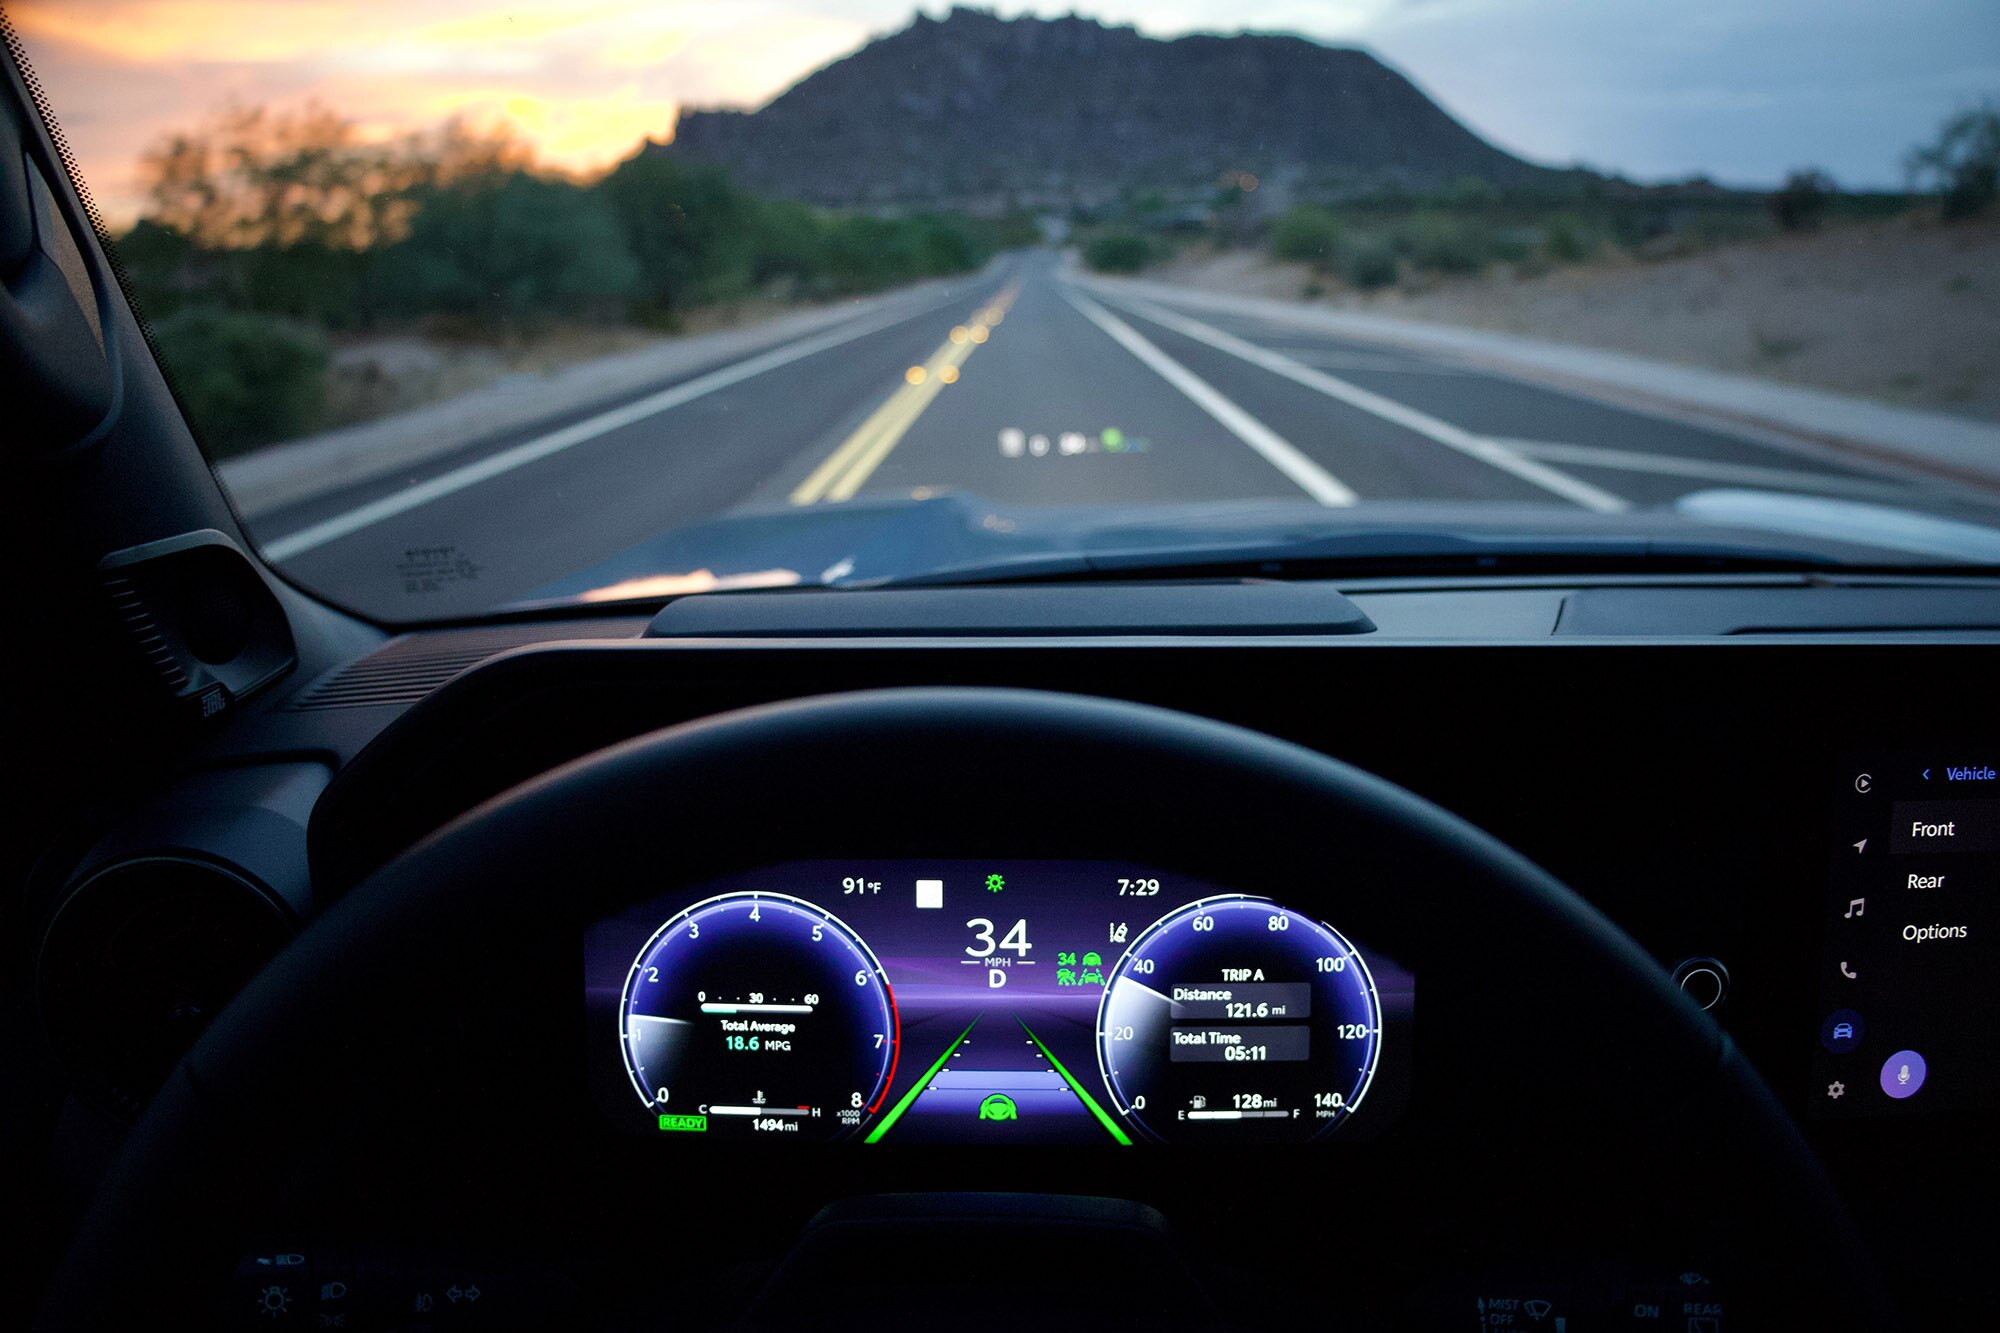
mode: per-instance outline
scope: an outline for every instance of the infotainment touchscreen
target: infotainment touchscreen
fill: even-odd
[[[1822,1118],[1905,1114],[2000,1105],[2000,744],[1988,747],[1856,756],[1843,767],[1836,787],[1819,988],[1819,1023],[1809,1103]]]

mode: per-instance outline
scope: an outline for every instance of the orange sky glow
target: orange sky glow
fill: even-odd
[[[115,225],[138,214],[141,152],[165,133],[198,125],[233,106],[291,111],[315,101],[352,119],[364,135],[388,139],[453,116],[513,128],[549,167],[587,175],[620,160],[643,138],[668,136],[681,106],[758,106],[813,69],[909,22],[915,9],[941,16],[950,0],[0,0],[24,43],[93,189]],[[1196,30],[1293,32],[1373,49],[1499,145],[1549,163],[1588,162],[1646,179],[1679,179],[1698,171],[1729,183],[1773,183],[1808,163],[1829,169],[1846,186],[1900,187],[1904,155],[1950,116],[1993,96],[2000,55],[1994,0],[1931,0],[1895,5],[1796,0],[1678,0],[1672,5],[1541,0],[979,0],[1006,14],[1082,11],[1162,37]]]
[[[681,105],[759,104],[811,69],[866,42],[872,26],[858,18],[834,18],[782,0],[733,0],[729,3],[659,3],[655,0],[518,0],[502,9],[480,0],[12,0],[6,4],[98,202],[115,224],[136,217],[141,201],[139,154],[163,134],[196,125],[231,105],[292,108],[315,100],[354,120],[365,137],[389,137],[458,116],[480,126],[506,125],[532,145],[541,164],[582,176],[600,171],[630,153],[641,139],[667,137]]]

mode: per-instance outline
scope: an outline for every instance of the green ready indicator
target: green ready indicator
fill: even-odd
[[[707,1128],[707,1116],[700,1114],[661,1114],[658,1118],[658,1126],[661,1131],[674,1132],[705,1132]]]

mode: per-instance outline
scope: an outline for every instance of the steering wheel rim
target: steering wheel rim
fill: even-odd
[[[1565,1082],[1531,1123],[1551,1145],[1612,1115],[1703,1117],[1719,1143],[1767,1173],[1765,1207],[1793,1241],[1770,1260],[1841,1320],[1879,1328],[1892,1317],[1849,1219],[1782,1106],[1711,1020],[1680,998],[1659,966],[1601,914],[1507,846],[1418,796],[1319,753],[1222,723],[1128,702],[1017,690],[916,688],[808,698],[685,723],[591,754],[504,793],[422,840],[321,917],[220,1016],[148,1108],[78,1231],[43,1310],[42,1328],[98,1328],[142,1310],[181,1308],[215,1272],[202,1252],[271,1186],[293,1144],[279,1114],[287,1098],[342,1060],[328,1115],[393,1113],[383,1090],[401,1080],[452,1077],[414,1059],[447,1044],[441,1031],[412,1036],[396,1026],[437,991],[435,976],[475,959],[530,959],[545,972],[564,931],[658,891],[662,876],[683,883],[800,854],[887,855],[990,849],[1005,835],[1012,855],[1128,855],[1228,882],[1296,872],[1333,848],[1354,891],[1341,904],[1342,924],[1371,940],[1393,940],[1420,980],[1419,1071],[1436,1041],[1479,1076],[1508,1078],[1497,1060],[1482,1066],[1476,1037],[1454,1046],[1454,1013],[1485,950],[1526,940],[1540,966],[1514,988],[1563,1014],[1565,1050],[1591,1078]],[[1514,1122],[1462,1114],[1449,1097],[1429,1096],[1428,1127],[1504,1144]]]

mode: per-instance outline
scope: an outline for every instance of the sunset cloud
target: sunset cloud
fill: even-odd
[[[805,71],[860,46],[872,34],[865,15],[831,16],[778,0],[741,0],[728,4],[664,4],[638,0],[520,0],[499,12],[483,0],[428,0],[421,4],[341,0],[33,0],[8,6],[99,202],[114,219],[131,218],[140,203],[138,157],[148,143],[234,105],[292,108],[315,100],[355,120],[369,137],[387,137],[458,116],[480,125],[505,125],[531,144],[544,166],[581,175],[600,171],[631,153],[641,139],[669,137],[682,105],[753,105],[769,98]]]

